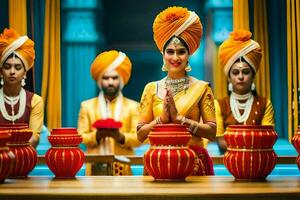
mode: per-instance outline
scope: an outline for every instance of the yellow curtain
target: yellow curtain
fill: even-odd
[[[220,66],[218,55],[218,46],[213,42],[212,50],[211,53],[213,53],[213,67],[214,65],[213,69],[214,90],[214,94],[215,98],[219,99],[227,96],[227,78],[224,74],[223,70]]]
[[[248,0],[233,0],[233,29],[235,30],[240,29],[244,29],[249,30],[249,11]],[[214,82],[214,93],[216,97],[217,98],[221,98],[227,96],[227,77],[224,75],[223,70],[219,70],[220,68],[219,64],[218,53],[214,54],[214,64],[213,62],[214,70],[213,74]],[[218,52],[217,48],[219,47],[215,46],[216,51],[214,52]]]
[[[260,67],[257,74],[256,73],[256,78],[255,82],[258,94],[262,96],[270,98],[271,97],[270,92],[270,76],[269,55],[268,33],[267,21],[267,17],[266,0],[254,0],[254,9],[253,13],[254,17],[254,30],[253,32],[254,36],[254,40],[258,42],[260,44],[263,53],[261,62]]]
[[[289,140],[291,140],[293,133],[297,130],[299,121],[298,116],[298,95],[300,88],[300,50],[299,52],[300,46],[300,31],[299,33],[300,27],[300,4],[298,0],[287,0],[287,11],[286,9],[287,17],[287,53],[288,87],[288,122]]]
[[[26,1],[27,0],[9,0],[9,24],[10,28],[14,28],[20,35],[27,35],[27,13],[26,8],[27,10]]]
[[[249,27],[249,11],[248,0],[233,0],[233,29],[235,30],[239,29],[243,29],[250,30]]]
[[[248,0],[233,0],[233,29],[235,30],[240,29],[244,29],[249,30],[249,11]],[[227,77],[224,75],[223,70],[217,70],[220,69],[219,63],[218,54],[215,55],[214,64],[214,84],[215,84],[214,89],[214,93],[217,98],[221,98],[227,96]]]
[[[46,105],[46,113],[47,125],[49,129],[61,127],[61,66],[60,43],[60,0],[46,0],[45,5],[45,18],[44,41],[43,73],[42,88],[42,96],[45,101]]]

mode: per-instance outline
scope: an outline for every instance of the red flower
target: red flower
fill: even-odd
[[[122,122],[118,121],[115,121],[115,120],[111,118],[106,118],[108,119],[102,119],[95,121],[92,125],[93,127],[98,129],[101,128],[111,129],[112,128],[117,128],[117,129],[122,127]]]

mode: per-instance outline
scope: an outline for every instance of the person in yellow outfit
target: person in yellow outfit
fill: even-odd
[[[140,103],[140,115],[137,129],[138,139],[142,142],[146,140],[151,129],[157,124],[173,123],[184,124],[188,126],[192,135],[192,138],[189,145],[195,152],[198,156],[196,163],[196,167],[194,171],[194,175],[214,175],[212,162],[204,146],[203,138],[214,140],[216,132],[216,125],[213,93],[208,83],[188,75],[188,71],[190,71],[191,67],[188,62],[189,57],[198,49],[202,33],[202,25],[197,14],[182,7],[170,7],[159,13],[155,19],[153,25],[154,39],[158,48],[162,54],[164,63],[162,70],[167,72],[167,76],[161,80],[149,83],[145,86]],[[198,166],[206,166],[201,168]]]
[[[222,43],[219,49],[219,57],[222,69],[223,69],[225,74],[228,78],[229,86],[228,84],[229,96],[215,101],[217,124],[217,139],[221,152],[226,152],[226,145],[223,136],[225,130],[228,125],[236,125],[240,124],[249,125],[270,125],[274,126],[274,113],[271,101],[267,98],[258,96],[255,89],[254,78],[260,64],[262,53],[260,46],[257,42],[251,39],[252,33],[246,30],[240,30],[234,31],[230,34],[229,38]]]
[[[138,108],[139,104],[135,101],[127,98],[123,96],[121,91],[124,85],[126,85],[129,80],[131,73],[131,62],[124,52],[113,50],[101,53],[96,57],[91,66],[91,74],[93,78],[97,83],[100,89],[99,96],[82,102],[78,120],[78,131],[83,137],[83,142],[87,147],[87,154],[114,155],[134,155],[133,147],[139,146],[141,143],[137,140],[136,133],[136,129],[138,117]],[[97,129],[91,126],[96,120],[112,118],[116,121],[122,122],[122,127],[119,129],[108,130],[102,129]],[[118,162],[114,162],[112,168],[112,175],[130,175],[131,171],[130,166],[126,164]],[[86,175],[104,175],[106,172],[102,165],[98,163],[86,165]]]
[[[39,144],[39,136],[42,129],[44,116],[43,101],[40,96],[24,89],[26,74],[29,69],[33,66],[35,57],[34,42],[26,36],[21,36],[13,29],[4,29],[3,33],[0,36],[0,72],[1,76],[0,85],[2,86],[0,90],[0,123],[5,124],[26,123],[33,132],[33,134],[29,141],[32,146],[35,147]]]

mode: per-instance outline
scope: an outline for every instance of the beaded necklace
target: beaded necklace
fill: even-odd
[[[233,92],[232,92],[230,96],[230,106],[232,113],[234,117],[239,123],[243,123],[246,122],[250,114],[254,98],[253,97],[252,93],[250,92],[244,95],[240,95]],[[246,100],[246,102],[244,103],[239,102],[239,100]],[[241,116],[240,111],[240,110],[244,110],[244,112]]]
[[[13,123],[17,120],[22,117],[25,111],[26,103],[26,93],[24,89],[22,87],[19,94],[19,95],[15,97],[10,97],[4,94],[3,89],[2,87],[0,90],[0,107],[1,113],[4,118],[9,121],[12,121]],[[7,109],[6,111],[5,103],[9,104],[11,107],[12,111],[12,115],[8,114]],[[18,101],[20,102],[19,105],[19,109],[17,113],[15,115],[14,107],[17,103]]]

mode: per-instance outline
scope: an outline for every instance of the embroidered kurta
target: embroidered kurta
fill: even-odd
[[[25,111],[23,115],[18,119],[14,122],[17,123],[26,123],[33,132],[33,136],[37,139],[39,139],[40,133],[42,129],[43,125],[44,113],[43,101],[41,97],[38,95],[25,90],[26,94],[26,100]],[[0,123],[11,123],[13,122],[8,120],[3,117],[2,113],[1,112],[0,115]],[[6,103],[5,102],[5,106],[7,111],[9,115],[12,115],[12,110],[10,105]],[[16,113],[19,109],[19,101],[14,107],[14,112]]]
[[[254,100],[251,109],[250,114],[246,122],[245,123],[241,123],[237,122],[235,118],[233,116],[230,106],[230,97],[226,97],[219,100],[215,100],[215,104],[217,123],[217,136],[223,136],[227,126],[232,125],[244,124],[249,125],[270,125],[274,126],[274,112],[271,101],[269,99],[262,97],[258,96],[254,96]]]
[[[115,142],[113,138],[107,138],[109,145],[105,148],[110,148],[109,150],[105,149],[98,144],[96,138],[96,129],[91,126],[97,120],[101,118],[99,107],[98,97],[96,97],[85,101],[81,103],[81,106],[78,121],[78,132],[82,135],[83,139],[83,143],[87,146],[87,154],[100,154],[104,155],[108,153],[110,154],[123,155],[134,155],[133,147],[139,146],[141,143],[137,140],[136,129],[138,117],[138,108],[139,104],[136,102],[127,98],[123,97],[123,104],[120,119],[122,123],[122,127],[120,128],[120,132],[125,135],[125,143],[122,145],[116,142]],[[116,106],[116,98],[110,102],[110,108],[113,114]],[[90,166],[87,165],[86,175],[91,175]],[[125,172],[126,174],[130,174],[130,168],[129,171]]]
[[[194,78],[190,78],[190,84],[189,88],[178,93],[173,96],[174,100],[179,114],[189,119],[199,122],[216,122],[215,115],[214,103],[214,99],[213,94],[210,87],[208,83]],[[164,78],[163,80],[149,83],[146,85],[141,99],[139,113],[140,113],[139,122],[148,123],[152,121],[157,117],[161,115],[163,108],[163,98],[159,96],[158,87],[163,84]],[[190,141],[190,145],[195,145],[199,146],[204,147],[204,143],[203,138],[193,136]]]

